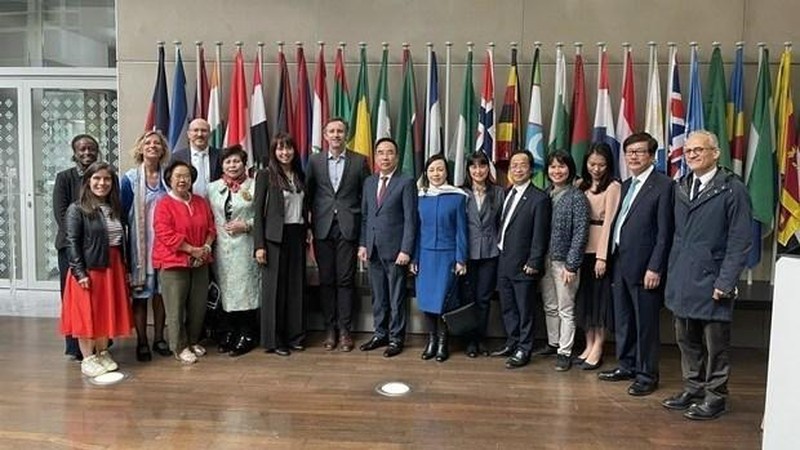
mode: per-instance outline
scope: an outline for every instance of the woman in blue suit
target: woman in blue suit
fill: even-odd
[[[428,332],[428,342],[421,356],[425,361],[434,358],[441,363],[449,357],[446,327],[440,318],[442,314],[454,306],[451,298],[456,286],[456,277],[466,273],[467,245],[466,193],[447,183],[447,164],[443,155],[438,154],[429,158],[425,165],[425,171],[420,182],[418,209],[419,217],[419,237],[417,241],[416,262],[411,266],[412,273],[417,274],[416,283],[417,302],[420,310],[425,314],[426,328]]]

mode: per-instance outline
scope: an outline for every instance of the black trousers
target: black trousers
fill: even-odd
[[[465,296],[467,302],[475,302],[478,313],[478,327],[471,336],[472,341],[479,341],[486,336],[491,298],[497,288],[497,267],[498,257],[491,258],[467,261],[467,271]]]
[[[615,320],[616,355],[621,369],[634,372],[638,381],[644,383],[658,382],[659,375],[660,336],[659,332],[660,312],[663,301],[663,284],[656,289],[646,291],[641,282],[631,283],[622,276],[621,270],[615,268],[612,288]]]
[[[512,280],[510,276],[498,273],[498,288],[504,325],[507,336],[505,345],[530,354],[533,344],[534,323],[533,308],[537,280]]]
[[[58,266],[60,278],[60,290],[62,301],[63,303],[63,296],[69,268],[67,251],[66,247],[58,250]],[[65,338],[65,354],[70,355],[76,355],[80,354],[80,351],[77,339],[68,334]]]
[[[676,338],[681,354],[682,375],[684,382],[684,390],[693,394],[705,397],[706,401],[711,401],[725,398],[728,393],[727,384],[730,372],[729,354],[731,326],[730,322],[709,321],[679,317],[675,316],[674,322]]]
[[[392,342],[403,344],[405,339],[407,318],[407,290],[406,285],[407,267],[397,265],[394,260],[384,260],[379,257],[377,249],[373,249],[369,264],[369,273],[373,296],[372,300],[375,336],[380,339],[387,337]]]
[[[326,329],[331,330],[338,329],[344,332],[350,332],[352,328],[352,320],[354,285],[356,266],[357,242],[345,239],[342,235],[337,220],[334,219],[328,236],[323,239],[316,239],[315,243],[317,260],[319,268],[319,298],[323,311]]]
[[[305,275],[305,226],[297,224],[285,224],[283,230],[283,239],[281,243],[267,241],[268,263],[262,274],[261,343],[266,350],[302,344],[305,338],[305,301],[304,297]]]

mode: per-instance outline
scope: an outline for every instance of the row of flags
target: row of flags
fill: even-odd
[[[800,232],[800,190],[797,171],[797,142],[790,82],[791,46],[783,52],[773,97],[767,47],[760,47],[756,96],[749,136],[746,142],[743,100],[743,45],[737,44],[729,83],[726,87],[721,46],[713,45],[704,96],[699,73],[699,48],[693,43],[690,48],[688,91],[682,95],[677,47],[669,45],[666,93],[662,98],[657,46],[650,43],[643,127],[637,123],[632,47],[624,45],[620,102],[615,123],[610,89],[607,46],[598,44],[597,92],[593,123],[590,129],[582,46],[576,44],[571,97],[568,101],[566,56],[562,44],[556,45],[553,103],[548,140],[543,134],[541,49],[538,43],[534,49],[527,114],[524,122],[517,47],[512,44],[510,65],[499,115],[495,120],[494,46],[486,48],[478,100],[473,80],[473,46],[469,43],[458,119],[447,149],[440,101],[437,52],[428,45],[424,104],[420,108],[410,47],[403,45],[401,103],[395,127],[391,124],[388,67],[388,45],[384,43],[375,98],[371,103],[367,67],[366,44],[360,44],[359,67],[354,96],[349,93],[344,64],[344,44],[336,48],[332,106],[328,100],[324,44],[320,44],[312,92],[303,46],[297,45],[295,88],[293,92],[284,48],[280,44],[277,57],[279,78],[275,130],[291,133],[304,164],[310,154],[326,148],[321,129],[330,117],[343,117],[349,122],[348,147],[372,160],[373,143],[382,137],[393,137],[398,141],[401,171],[418,177],[427,157],[444,151],[450,165],[454,183],[461,184],[466,176],[466,162],[473,152],[484,152],[496,170],[504,170],[512,153],[523,148],[534,155],[534,182],[540,186],[546,185],[546,154],[558,149],[570,151],[580,168],[592,142],[607,142],[613,150],[616,175],[623,179],[628,177],[620,144],[635,131],[644,129],[658,140],[656,169],[677,179],[688,171],[682,152],[687,134],[705,128],[720,137],[721,164],[743,177],[754,204],[754,243],[760,244],[762,231],[771,232],[778,211],[778,241],[785,246]],[[226,124],[220,114],[220,45],[217,50],[209,84],[207,79],[203,47],[197,46],[197,83],[192,112],[186,110],[185,74],[179,45],[176,49],[172,104],[168,107],[163,45],[159,46],[155,88],[145,127],[163,131],[173,149],[181,147],[187,121],[197,117],[206,118],[211,125],[213,146],[240,144],[251,154],[255,165],[265,165],[269,140],[262,73],[263,46],[255,56],[253,83],[248,100],[241,44],[236,47]],[[754,245],[751,266],[759,261],[761,245]]]

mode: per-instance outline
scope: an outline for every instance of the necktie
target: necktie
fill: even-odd
[[[505,224],[508,215],[509,215],[511,208],[513,204],[516,193],[516,189],[512,188],[509,196],[505,206],[504,207],[501,217],[501,224]]]
[[[699,193],[701,185],[701,180],[695,176],[694,181],[692,187],[690,199],[692,201],[696,199]]]
[[[206,152],[204,151],[202,152],[198,152],[198,166],[196,167],[197,173],[197,180],[195,184],[195,194],[205,196],[206,192],[207,179],[206,168]]]
[[[377,195],[377,206],[379,207],[381,206],[386,192],[388,179],[390,177],[386,176],[381,176],[381,183],[378,190]]]
[[[620,209],[620,213],[615,227],[614,238],[614,243],[619,244],[620,233],[622,225],[628,213],[635,194],[637,185],[641,181],[637,178],[631,178],[631,184],[624,198]]]

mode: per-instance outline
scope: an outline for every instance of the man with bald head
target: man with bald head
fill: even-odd
[[[210,131],[210,125],[205,119],[197,118],[190,123],[187,132],[189,144],[189,148],[179,149],[173,153],[172,160],[180,160],[191,164],[197,171],[198,175],[197,179],[193,185],[193,193],[201,196],[206,197],[208,184],[220,178],[222,173],[220,161],[220,150],[209,145]]]

